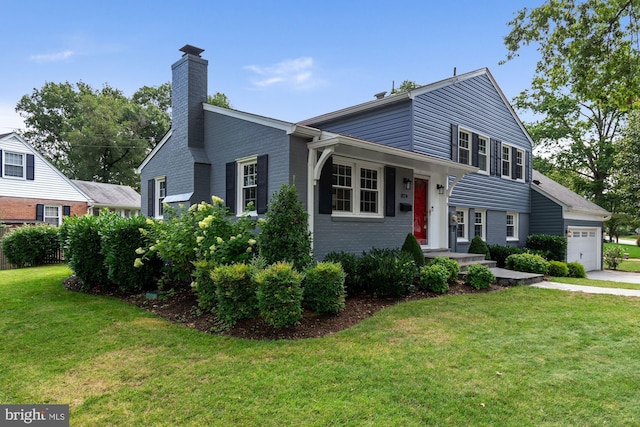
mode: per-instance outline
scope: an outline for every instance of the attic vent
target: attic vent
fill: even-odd
[[[387,92],[386,91],[382,91],[384,92],[381,92],[374,94],[374,96],[376,99],[380,99],[384,98]]]
[[[189,55],[193,55],[199,57],[202,52],[204,52],[204,49],[201,49],[197,47],[187,44],[186,45],[179,49],[179,51],[184,52],[184,56]]]

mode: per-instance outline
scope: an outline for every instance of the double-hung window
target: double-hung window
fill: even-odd
[[[524,151],[518,149],[517,151],[516,149],[515,168],[515,179],[522,180],[524,179]]]
[[[156,207],[157,217],[162,219],[163,215],[164,200],[166,196],[166,177],[160,177],[155,179],[156,187],[156,201],[155,199]]]
[[[4,177],[25,178],[25,155],[20,153],[9,152],[5,152],[3,157],[4,161]]]
[[[486,211],[482,210],[474,210],[474,236],[480,236],[484,240],[486,240]]]
[[[459,163],[466,164],[471,164],[470,159],[471,161],[470,151],[471,153],[471,135],[469,132],[462,130],[459,131],[458,146],[458,159]]]
[[[478,138],[478,167],[480,172],[489,174],[489,163],[490,163],[488,155],[489,151],[489,141],[486,137],[480,136]]]
[[[251,205],[254,207],[250,210],[255,212],[257,201],[257,181],[258,175],[257,158],[253,158],[243,162],[239,162],[239,177],[240,181],[239,183],[240,195],[239,202],[240,204],[238,212],[242,212],[247,210],[247,206]]]
[[[51,205],[44,205],[44,222],[51,225],[55,226],[59,226],[61,222],[61,206]]]
[[[503,144],[502,147],[502,177],[507,178],[511,178],[511,173],[512,169],[511,164],[512,159],[511,158],[511,147],[507,145]]]
[[[518,240],[518,214],[513,212],[506,212],[506,234],[507,240]]]
[[[503,178],[506,178],[523,181],[525,178],[525,151],[505,144],[502,144],[502,165],[501,174]]]
[[[458,241],[468,241],[468,231],[467,222],[468,210],[464,209],[456,210],[457,221],[456,232],[456,236]]]
[[[340,159],[335,159],[332,166],[332,210],[334,214],[373,216],[382,216],[382,171],[381,167],[369,164],[355,163]]]

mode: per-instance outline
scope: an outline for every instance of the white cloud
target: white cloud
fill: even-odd
[[[321,82],[313,76],[314,64],[313,58],[309,57],[302,57],[298,58],[285,60],[269,66],[265,66],[249,65],[244,68],[254,72],[258,76],[252,79],[252,83],[258,87],[267,87],[275,85],[281,85],[288,86],[294,89],[307,89],[315,86]]]
[[[71,50],[66,50],[64,51],[45,54],[38,54],[30,56],[30,60],[36,62],[40,63],[51,62],[57,62],[66,60],[73,56],[75,52]]]

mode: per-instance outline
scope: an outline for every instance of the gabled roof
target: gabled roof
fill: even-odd
[[[484,67],[477,70],[451,77],[418,87],[412,90],[391,95],[325,114],[301,121],[297,124],[306,126],[313,125],[374,109],[384,106],[405,101],[412,100],[416,97],[435,90],[483,75],[487,76],[515,120],[533,147],[533,142],[509,101],[500,88],[488,68]]]
[[[72,180],[73,184],[77,186],[81,191],[89,196],[93,202],[93,206],[99,206],[136,209],[140,209],[141,205],[141,195],[129,186],[93,182],[77,180]]]
[[[531,188],[535,191],[547,197],[560,205],[567,210],[588,214],[601,217],[606,217],[612,214],[594,203],[588,200],[535,170],[532,170],[532,181]]]

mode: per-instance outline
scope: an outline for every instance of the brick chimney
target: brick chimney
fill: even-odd
[[[172,138],[182,142],[186,141],[186,146],[193,148],[204,148],[204,112],[201,104],[207,101],[207,87],[208,61],[199,56],[204,50],[187,44],[180,49],[183,54],[182,58],[172,65],[172,123],[173,133]]]

